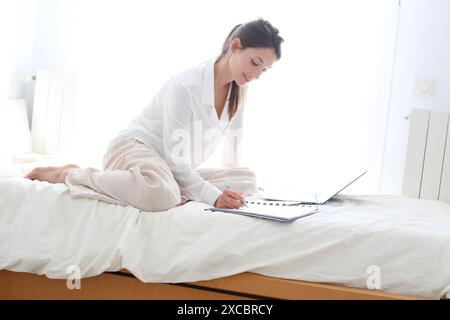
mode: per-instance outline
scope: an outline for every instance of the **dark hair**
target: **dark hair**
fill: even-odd
[[[279,31],[278,29],[271,25],[271,23],[259,17],[259,19],[235,26],[228,35],[223,45],[221,54],[216,60],[216,62],[226,55],[231,43],[235,38],[239,38],[243,49],[251,47],[252,48],[270,48],[274,50],[278,61],[281,57],[281,43],[285,40],[278,35]],[[228,113],[230,121],[236,112],[239,104],[243,98],[243,93],[235,81],[232,80]]]

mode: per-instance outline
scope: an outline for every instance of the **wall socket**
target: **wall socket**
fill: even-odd
[[[419,77],[415,77],[414,79],[413,86],[413,93],[415,96],[422,97],[427,97],[431,96],[433,87],[433,83],[432,78]]]

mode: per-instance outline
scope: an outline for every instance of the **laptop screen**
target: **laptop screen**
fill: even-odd
[[[310,204],[323,204],[338,194],[364,175],[369,170],[364,170],[358,171],[357,176],[347,176],[347,179],[332,183],[329,182],[327,186],[314,192],[312,191],[308,192],[304,192],[292,190],[268,191],[261,194],[262,198],[268,200],[289,201],[293,201],[305,203]]]

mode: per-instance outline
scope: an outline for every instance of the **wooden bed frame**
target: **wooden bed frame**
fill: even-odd
[[[198,299],[220,300],[225,299],[275,299],[316,300],[359,300],[388,299],[415,300],[424,298],[389,293],[366,289],[359,289],[326,284],[276,278],[248,272],[213,280],[188,283],[173,284],[157,283],[144,283],[125,270],[114,272],[106,272],[98,276],[81,279],[81,289],[67,289],[67,280],[50,279],[43,275],[0,270],[0,299],[104,299],[122,299],[126,300],[133,299],[139,300],[143,299],[174,300],[183,299],[187,300]]]

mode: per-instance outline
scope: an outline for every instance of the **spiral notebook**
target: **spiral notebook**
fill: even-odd
[[[319,211],[317,206],[313,205],[305,205],[298,202],[282,201],[249,200],[245,200],[246,207],[244,206],[238,209],[215,208],[215,207],[204,209],[205,210],[215,212],[223,212],[248,216],[259,218],[288,222],[292,222],[296,220],[313,214]]]

